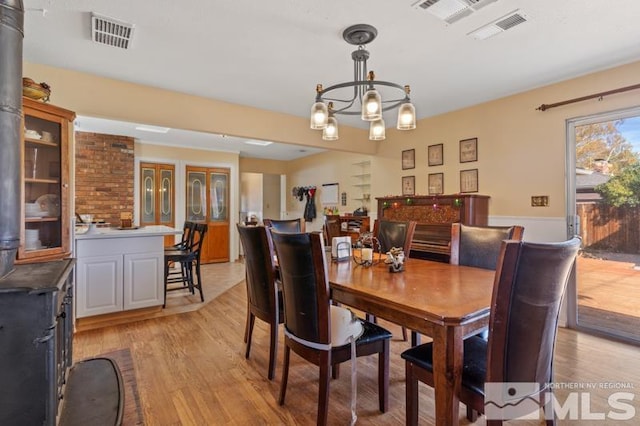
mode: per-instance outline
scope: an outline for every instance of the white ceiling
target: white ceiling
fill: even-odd
[[[24,55],[26,61],[54,66],[308,118],[317,82],[326,86],[352,79],[351,46],[342,39],[342,30],[358,22],[375,25],[379,36],[366,48],[370,51],[369,69],[375,70],[377,79],[411,85],[411,96],[420,119],[640,59],[640,1],[633,0],[497,0],[450,25],[414,5],[417,0],[283,0],[277,1],[215,0],[26,0]],[[91,11],[135,25],[131,48],[126,50],[94,43],[91,39]],[[528,21],[486,40],[476,40],[468,33],[515,10]],[[263,154],[256,154],[240,140],[235,140],[234,148],[225,150],[241,152],[241,156],[281,158],[264,156],[264,151],[282,147],[278,144],[260,148]],[[113,123],[83,117],[80,126],[83,130],[106,132]],[[188,144],[194,137],[210,146],[213,136],[180,132],[180,144]],[[384,118],[388,126],[395,124],[393,113]],[[340,117],[340,122],[361,126],[359,122]],[[142,139],[152,141],[154,136],[146,133]],[[544,99],[551,103],[561,99]]]

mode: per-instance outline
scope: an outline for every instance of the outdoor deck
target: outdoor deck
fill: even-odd
[[[636,340],[640,340],[640,285],[640,255],[627,255],[600,253],[589,253],[578,258],[577,266],[578,270],[578,324],[584,327],[613,330],[629,335],[634,335]]]

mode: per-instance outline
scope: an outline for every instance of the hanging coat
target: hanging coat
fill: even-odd
[[[314,197],[316,189],[314,188],[309,188],[306,192],[307,201],[305,206],[304,217],[305,221],[310,222],[316,217],[316,210],[315,201]]]

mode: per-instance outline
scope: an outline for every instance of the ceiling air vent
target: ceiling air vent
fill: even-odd
[[[92,13],[91,24],[92,22],[92,40],[95,42],[115,47],[126,49],[130,47],[134,28],[133,24],[126,23],[112,18]]]
[[[421,0],[413,4],[413,8],[419,8],[426,11],[449,24],[469,15],[475,10],[477,10],[498,0]]]
[[[478,40],[484,40],[488,38],[510,29],[527,21],[526,17],[523,14],[516,10],[506,15],[467,34]]]

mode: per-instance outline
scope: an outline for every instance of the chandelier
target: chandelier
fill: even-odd
[[[377,28],[367,24],[357,24],[346,28],[343,32],[343,38],[347,43],[358,46],[357,50],[353,51],[351,56],[354,63],[354,80],[336,84],[325,88],[319,83],[316,88],[316,99],[311,109],[310,128],[323,131],[322,138],[326,140],[338,140],[338,123],[335,116],[339,114],[350,115],[360,115],[362,120],[370,122],[369,140],[385,140],[385,124],[381,113],[398,107],[397,130],[408,130],[415,129],[416,125],[415,108],[409,99],[410,88],[407,84],[403,86],[392,82],[376,80],[374,72],[367,69],[367,61],[370,53],[363,47],[374,40],[377,35]],[[385,90],[392,92],[393,99],[382,99],[378,90],[383,87],[390,88]]]

